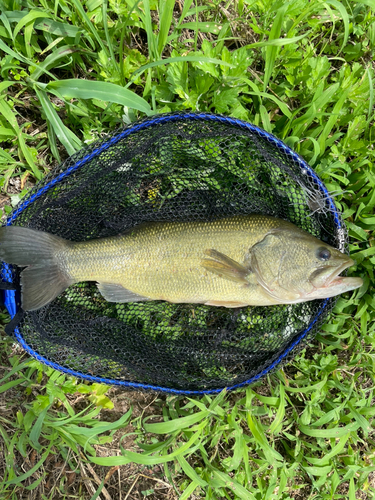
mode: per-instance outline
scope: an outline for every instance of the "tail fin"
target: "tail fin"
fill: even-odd
[[[0,259],[5,262],[19,266],[28,266],[21,272],[21,286],[22,308],[26,311],[39,309],[50,302],[74,282],[64,270],[56,255],[71,243],[56,236],[32,229],[16,226],[0,227]]]

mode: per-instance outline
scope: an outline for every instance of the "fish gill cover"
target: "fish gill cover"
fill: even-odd
[[[132,124],[99,142],[92,144],[67,160],[35,187],[10,215],[7,223],[41,230],[75,241],[116,235],[144,222],[169,221],[213,220],[238,214],[261,213],[285,219],[341,251],[347,251],[347,235],[345,227],[331,197],[318,177],[300,157],[275,137],[248,123],[214,114],[176,113],[156,116]],[[252,382],[289,360],[312,338],[334,304],[334,298],[289,305],[229,309],[196,304],[175,304],[159,301],[120,304],[105,301],[92,281],[73,285],[51,303],[39,310],[25,313],[14,331],[15,337],[31,355],[56,368],[83,378],[130,387],[196,394],[220,391],[224,387],[232,389]],[[3,279],[19,285],[19,268],[3,265]],[[6,290],[6,304],[13,317],[18,309],[19,294]]]

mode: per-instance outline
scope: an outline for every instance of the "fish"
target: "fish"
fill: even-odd
[[[9,264],[24,267],[20,275],[22,309],[26,311],[37,310],[48,304],[73,284],[96,280],[99,291],[107,301],[120,303],[159,300],[176,303],[202,304],[232,308],[246,306],[268,306],[278,304],[289,304],[331,297],[361,287],[362,278],[339,276],[343,271],[355,263],[351,258],[287,221],[266,215],[253,214],[232,216],[212,221],[158,222],[144,223],[116,236],[73,242],[51,234],[21,226],[0,227],[0,259]]]

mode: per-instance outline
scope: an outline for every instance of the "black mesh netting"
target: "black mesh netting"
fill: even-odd
[[[11,215],[12,223],[45,231],[76,241],[115,235],[144,221],[211,220],[235,214],[262,213],[286,219],[341,250],[346,250],[346,231],[327,192],[311,169],[294,153],[278,140],[248,124],[218,116],[187,114],[161,115],[130,125],[126,129],[89,146],[66,161],[37,186]],[[83,375],[115,380],[119,383],[150,386],[181,391],[206,391],[250,382],[289,359],[312,337],[330,309],[333,300],[321,300],[291,305],[230,309],[202,305],[174,304],[160,301],[120,304],[106,302],[98,292],[95,283],[81,283],[71,287],[49,305],[37,311],[26,313],[19,327],[19,334],[30,349],[47,360]],[[20,270],[14,269],[11,280],[17,283]]]

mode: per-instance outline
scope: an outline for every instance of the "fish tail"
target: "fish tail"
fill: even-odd
[[[0,227],[0,259],[5,262],[19,266],[28,266],[20,273],[22,306],[25,311],[37,310],[50,302],[74,282],[65,270],[61,260],[58,256],[64,248],[72,243],[54,235],[27,228],[15,226]]]

